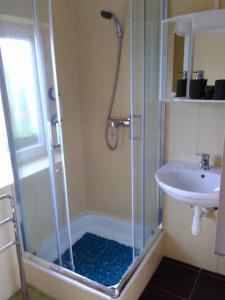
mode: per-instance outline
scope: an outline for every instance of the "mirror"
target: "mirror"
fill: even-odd
[[[176,94],[177,88],[177,81],[180,79],[186,78],[188,73],[190,72],[190,54],[191,28],[190,23],[178,23],[172,22],[174,23],[164,24],[164,29],[166,32],[166,26],[168,26],[168,57],[169,57],[168,62],[167,79],[168,77],[167,86],[167,98],[172,98]],[[187,96],[186,95],[186,86],[183,97]]]
[[[191,27],[190,23],[179,23],[179,22],[173,24],[174,28],[173,37],[174,44],[173,45],[173,77],[172,90],[175,94],[177,90],[177,80],[183,79],[187,79],[187,75],[189,70],[190,61],[189,63],[190,43],[190,39]],[[186,96],[186,88],[183,87],[183,95],[177,95],[180,96]]]
[[[168,75],[167,88],[167,98],[179,97],[186,97],[188,93],[188,89],[187,82],[181,80],[187,79],[189,74],[190,78],[194,77],[193,72],[201,70],[204,71],[204,76],[207,80],[207,86],[213,91],[216,80],[225,80],[225,65],[224,61],[225,45],[225,32],[194,32],[192,35],[191,28],[191,24],[189,23],[172,22],[168,24],[164,24],[164,26],[168,26],[168,58],[169,56],[167,75]],[[191,42],[193,38],[193,54],[191,50]],[[225,83],[222,82],[221,85],[224,85],[223,89],[225,89]],[[215,99],[219,99],[222,97],[214,98]],[[213,99],[212,98],[205,98],[207,99]]]
[[[194,34],[193,64],[193,71],[199,70],[203,70],[205,78],[208,79],[207,85],[215,86],[215,80],[225,79],[225,63],[224,59],[225,53],[225,32],[198,32]]]
[[[184,58],[184,52],[185,42],[185,38],[181,36],[179,36],[175,33],[174,32],[174,37],[173,56],[173,75],[172,90],[174,93],[176,92],[177,82],[178,79],[182,78],[182,75],[183,71],[186,71],[184,64],[185,59]]]

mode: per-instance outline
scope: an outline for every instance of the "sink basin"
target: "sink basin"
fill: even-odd
[[[155,177],[158,184],[162,189],[166,193],[173,198],[177,200],[194,206],[209,207],[218,207],[220,186],[221,170],[218,168],[213,168],[205,171],[200,169],[199,165],[197,163],[193,163],[177,161],[173,161],[168,163],[163,166],[156,172]]]

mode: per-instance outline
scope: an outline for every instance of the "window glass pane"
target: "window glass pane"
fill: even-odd
[[[35,66],[32,51],[33,51],[31,42],[29,40],[15,39],[0,39],[0,43],[7,86],[8,95],[12,109],[13,132],[16,142],[16,146],[17,150],[26,148],[33,145],[41,143],[41,134],[39,124],[39,116],[37,102],[38,104],[38,91],[35,80]]]
[[[7,134],[6,129],[5,120],[2,103],[1,92],[0,94],[0,158],[1,156],[0,165],[0,188],[4,187],[10,184],[12,184],[13,180],[13,178],[11,166],[11,161],[9,152]]]

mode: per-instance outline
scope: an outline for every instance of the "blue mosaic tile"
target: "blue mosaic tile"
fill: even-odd
[[[119,243],[115,241],[104,238],[90,233],[86,233],[83,237],[76,242],[72,247],[76,273],[86,277],[105,286],[112,286],[118,283],[132,262],[132,247],[127,246]],[[66,250],[62,256],[63,266],[68,269],[71,269],[69,257],[69,250]],[[58,264],[58,259],[53,263]]]

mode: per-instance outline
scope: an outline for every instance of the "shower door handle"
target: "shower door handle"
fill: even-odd
[[[60,130],[58,126],[59,126],[58,121],[56,121],[54,127],[55,125],[56,131],[57,143],[54,143],[53,139],[52,126],[52,122],[49,122],[49,132],[50,142],[52,146],[53,149],[60,148],[61,144],[60,145],[59,130]]]
[[[139,141],[141,141],[142,125],[142,115],[140,114],[133,114],[132,119],[133,124],[133,128],[132,139],[135,141],[141,142]]]
[[[55,124],[56,132],[56,137],[57,141],[56,144],[53,144],[53,148],[56,149],[56,148],[60,148],[61,144],[60,137],[59,129],[60,130],[59,126],[59,122],[57,120]]]
[[[59,123],[58,119],[57,114],[54,114],[51,118],[51,125],[54,126],[54,127],[56,131],[56,141],[55,145],[54,142],[52,143],[53,145],[54,150],[55,148],[59,148],[60,146],[60,132]],[[52,131],[51,132],[52,134]],[[53,140],[53,137],[52,138]]]

